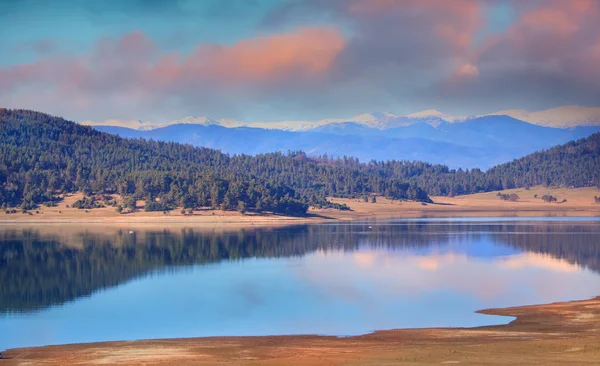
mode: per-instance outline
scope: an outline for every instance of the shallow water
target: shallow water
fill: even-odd
[[[479,309],[580,299],[600,295],[600,221],[592,219],[503,219],[402,220],[298,226],[287,228],[244,230],[222,233],[196,229],[126,230],[108,227],[76,230],[54,226],[37,229],[0,228],[0,348],[114,340],[231,335],[319,334],[347,336],[382,329],[420,327],[462,327],[505,323],[512,318],[475,314]]]

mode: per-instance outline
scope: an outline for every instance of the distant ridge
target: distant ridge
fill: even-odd
[[[534,152],[573,140],[588,136],[595,132],[600,131],[600,127],[592,126],[561,129],[534,125],[506,116],[494,116],[476,117],[454,122],[445,122],[436,117],[437,113],[420,114],[418,118],[406,119],[387,112],[385,115],[369,114],[361,116],[360,121],[329,123],[303,130],[266,129],[245,127],[225,127],[207,119],[201,124],[187,121],[149,130],[133,129],[111,126],[95,126],[98,130],[126,137],[185,143],[193,145],[218,149],[231,154],[248,154],[253,155],[277,151],[282,152],[302,150],[313,156],[325,154],[335,157],[352,156],[366,162],[373,160],[416,160],[447,165],[453,168],[487,168]],[[384,126],[381,118],[386,118]]]
[[[402,116],[387,112],[376,112],[364,114],[348,118],[334,118],[311,121],[304,121],[300,120],[292,121],[247,122],[230,119],[214,119],[204,116],[189,116],[167,122],[153,122],[137,120],[117,120],[95,121],[87,120],[80,123],[92,126],[108,126],[123,127],[141,130],[149,130],[179,124],[217,125],[229,128],[246,127],[292,131],[305,131],[328,125],[352,122],[372,128],[385,129],[407,126],[418,123],[426,123],[436,126],[444,122],[449,123],[456,123],[482,117],[505,115],[521,121],[536,125],[555,128],[569,128],[581,126],[600,126],[600,107],[565,106],[545,110],[532,112],[521,110],[504,110],[483,115],[455,116],[434,109],[426,110]]]

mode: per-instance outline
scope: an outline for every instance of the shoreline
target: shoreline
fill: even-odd
[[[275,365],[281,364],[300,365],[344,364],[463,364],[472,365],[490,362],[497,364],[527,364],[534,365],[591,363],[600,360],[600,296],[590,299],[546,304],[479,310],[481,314],[517,317],[507,324],[469,328],[429,328],[382,330],[363,335],[347,337],[308,335],[228,337],[217,337],[121,341],[11,349],[5,352],[2,364],[11,365],[26,364],[30,365],[89,364],[158,364],[187,365],[230,364]]]
[[[418,202],[390,200],[379,196],[376,203],[367,203],[359,199],[329,198],[332,202],[346,205],[352,209],[347,211],[331,209],[310,209],[307,216],[295,217],[256,213],[242,214],[238,212],[217,210],[196,210],[190,215],[174,210],[167,213],[138,211],[133,213],[119,214],[111,207],[83,210],[70,207],[75,200],[82,198],[81,194],[69,195],[56,207],[41,207],[33,212],[8,214],[0,211],[0,224],[93,224],[116,225],[137,225],[150,224],[207,226],[214,227],[249,227],[282,226],[343,221],[415,218],[490,217],[600,217],[600,204],[594,204],[594,197],[600,194],[597,188],[581,188],[575,189],[534,187],[530,189],[517,189],[501,191],[506,194],[515,193],[520,197],[516,202],[503,201],[498,198],[498,192],[493,192],[453,197],[431,197],[435,203],[425,204]],[[567,202],[559,203],[547,203],[538,198],[545,194],[551,194]]]

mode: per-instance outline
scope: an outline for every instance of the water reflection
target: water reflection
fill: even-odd
[[[598,222],[553,222],[537,221],[465,222],[411,221],[376,224],[299,226],[288,228],[243,230],[225,233],[188,229],[130,231],[111,228],[80,230],[51,227],[35,229],[4,229],[0,231],[0,328],[0,345],[15,346],[122,339],[195,336],[317,333],[345,335],[398,327],[447,326],[468,326],[501,322],[506,320],[471,313],[481,308],[574,299],[600,295],[600,226]]]

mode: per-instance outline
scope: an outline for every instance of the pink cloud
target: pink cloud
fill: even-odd
[[[258,37],[253,39],[243,40],[231,46],[210,46],[202,45],[187,59],[183,66],[199,77],[205,77],[209,75],[213,78],[230,82],[270,80],[274,78],[284,77],[291,72],[297,72],[306,76],[317,75],[326,71],[336,56],[344,48],[344,39],[339,31],[334,28],[320,28],[316,27],[299,29],[295,32]]]

